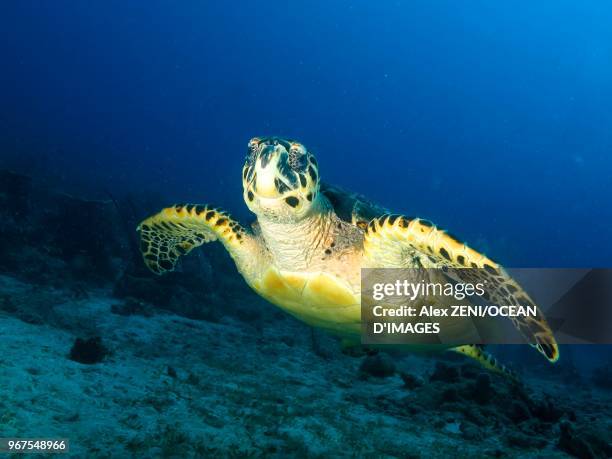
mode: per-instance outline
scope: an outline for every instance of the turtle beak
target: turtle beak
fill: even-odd
[[[258,195],[265,198],[275,198],[280,196],[279,191],[274,183],[277,176],[277,168],[280,157],[280,151],[272,145],[264,147],[258,158],[255,167],[256,178],[255,189]]]

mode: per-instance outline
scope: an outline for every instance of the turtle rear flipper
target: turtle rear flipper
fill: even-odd
[[[475,360],[485,368],[491,371],[507,376],[516,381],[518,381],[518,375],[501,363],[494,357],[483,349],[480,345],[469,344],[467,345],[458,346],[451,349],[453,351],[462,354]]]
[[[533,346],[551,362],[557,361],[559,357],[559,349],[552,332],[542,313],[529,296],[522,288],[500,265],[456,239],[444,231],[437,228],[429,221],[416,218],[409,218],[398,215],[384,215],[370,221],[365,232],[364,245],[364,257],[368,267],[377,267],[400,268],[414,265],[416,258],[423,267],[436,268],[457,268],[448,270],[448,275],[461,282],[471,282],[475,281],[486,282],[487,290],[491,300],[502,305],[520,305],[536,307],[537,314],[533,316],[519,316],[510,318],[514,325],[529,344]]]
[[[157,274],[163,274],[174,269],[179,258],[205,243],[217,240],[221,241],[233,258],[239,257],[245,249],[244,242],[251,237],[243,227],[226,213],[207,205],[179,204],[165,209],[141,222],[137,229],[140,234],[140,249],[145,263],[150,270]]]

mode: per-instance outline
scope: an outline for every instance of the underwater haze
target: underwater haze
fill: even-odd
[[[212,202],[231,208],[242,208],[239,176],[248,138],[272,134],[298,139],[318,154],[323,180],[357,190],[397,211],[427,217],[474,243],[480,240],[505,263],[514,266],[608,266],[611,255],[612,183],[610,179],[612,142],[612,7],[606,2],[402,2],[241,2],[230,6],[223,2],[64,2],[26,1],[3,4],[0,27],[3,60],[0,121],[3,162],[25,162],[21,168],[95,190],[161,190],[171,201]]]
[[[135,227],[145,217],[177,202],[212,204],[228,211],[248,227],[255,218],[244,203],[241,176],[249,139],[274,135],[299,141],[316,155],[321,181],[359,193],[394,212],[429,219],[507,267],[566,268],[610,268],[612,260],[612,3],[605,1],[253,1],[22,1],[0,4],[0,334],[0,393],[0,438],[69,438],[71,457],[612,457],[612,352],[609,346],[562,346],[560,363],[552,365],[527,346],[500,346],[495,353],[524,378],[521,386],[457,357],[344,353],[337,340],[288,316],[251,292],[220,245],[209,244],[184,260],[177,272],[161,277],[148,273],[138,251]]]

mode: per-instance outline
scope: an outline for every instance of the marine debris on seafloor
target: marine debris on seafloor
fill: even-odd
[[[542,370],[539,359],[519,361],[522,384],[483,370],[455,355],[435,360],[379,353],[342,352],[337,341],[290,318],[254,295],[246,288],[223,251],[210,247],[186,258],[181,271],[161,278],[150,274],[132,259],[122,211],[126,204],[117,196],[115,202],[82,199],[44,188],[22,175],[0,170],[0,316],[2,331],[0,426],[4,436],[70,436],[73,457],[111,456],[116,457],[243,457],[324,457],[346,455],[346,451],[369,457],[612,457],[612,365],[604,362],[589,376],[582,376],[569,351],[557,370]]]

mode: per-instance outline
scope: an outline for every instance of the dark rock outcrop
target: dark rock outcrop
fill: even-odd
[[[83,364],[93,364],[102,362],[109,352],[109,351],[103,343],[101,337],[92,337],[87,339],[77,338],[72,347],[69,355],[70,359]]]
[[[612,457],[612,436],[610,432],[600,431],[594,426],[577,428],[567,421],[560,424],[560,434],[558,442],[558,448],[575,457],[582,459],[604,459]]]
[[[598,387],[609,390],[612,390],[612,360],[597,368],[593,371],[592,378],[593,383]]]
[[[442,362],[437,362],[434,371],[431,375],[429,379],[431,381],[452,382],[456,382],[460,379],[460,374],[457,368],[453,366],[448,365]]]
[[[375,355],[367,356],[362,362],[360,368],[360,373],[365,376],[372,376],[380,378],[388,377],[394,375],[396,370],[395,364],[392,358],[387,354],[382,352]]]

